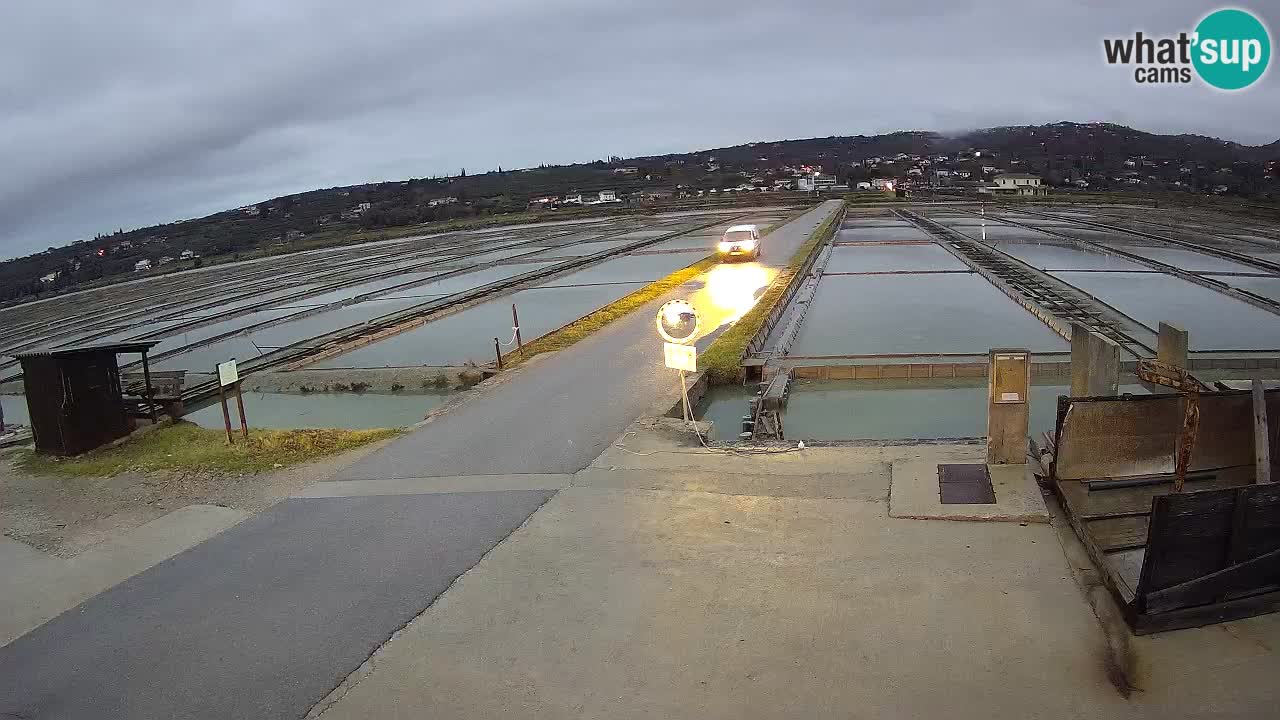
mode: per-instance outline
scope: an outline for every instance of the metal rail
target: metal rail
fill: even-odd
[[[1043,274],[988,246],[973,240],[954,229],[908,210],[894,210],[896,214],[938,239],[990,280],[994,278],[997,285],[1002,285],[1007,294],[1011,291],[1055,318],[1069,324],[1078,323],[1112,340],[1136,357],[1154,353],[1154,348],[1132,336],[1114,320],[1107,318],[1103,308],[1116,316],[1123,317],[1142,327],[1138,322],[1091,296],[1060,281],[1047,281]],[[1053,329],[1069,339],[1070,329],[1036,314]]]
[[[483,237],[456,245],[452,249],[468,252],[463,256],[429,259],[390,271],[375,271],[329,283],[323,286],[239,308],[227,314],[173,326],[160,331],[135,335],[129,339],[174,336],[195,328],[247,314],[259,309],[302,299],[404,273],[414,272],[437,265],[465,260],[492,252],[524,246],[581,232],[582,228],[571,228],[560,232],[523,239],[488,247],[484,244],[493,238]],[[296,312],[270,318],[196,341],[156,355],[152,360],[163,360],[191,350],[249,332],[292,321],[373,295],[390,292],[417,284],[425,284],[476,270],[480,265],[472,265],[425,279],[410,281],[339,301],[300,309]],[[592,238],[592,242],[633,231],[640,226],[633,223],[620,228],[613,228]],[[184,308],[182,312],[214,306],[245,296],[241,294],[220,299],[190,308]],[[116,327],[76,339],[85,342],[111,334]],[[22,376],[20,372],[0,378],[0,383],[15,380]],[[34,345],[73,333],[62,333],[52,338],[48,337],[26,345]],[[144,310],[118,318],[123,320],[145,314]],[[540,247],[529,252],[540,252],[545,248]],[[342,272],[323,273],[321,277]],[[154,319],[163,320],[166,315]]]
[[[1019,208],[1018,211],[1035,216],[1122,233],[1133,235],[1174,245],[1263,269],[1270,273],[1280,275],[1280,263],[1271,262],[1233,251],[1208,246],[1193,242],[1110,224],[1057,215],[1050,213]]]
[[[1144,265],[1229,296],[1246,303],[1275,314],[1280,314],[1280,303],[1272,299],[1195,272],[1186,270],[1170,264],[1155,260],[1101,243],[1064,234],[1057,229],[1038,227],[1007,218],[984,216],[990,217],[993,221],[1034,231],[1066,240],[1078,246],[1122,257],[1136,263]],[[980,214],[963,208],[961,212],[976,216]],[[1057,218],[1067,222],[1076,222],[1072,219]]]
[[[535,270],[440,298],[367,322],[338,329],[325,335],[305,339],[244,363],[239,368],[241,377],[305,360],[366,337],[373,336],[410,322],[423,324],[441,313],[453,311],[506,290],[521,287],[532,281],[557,275],[567,271],[590,265],[633,250],[730,221],[747,213],[727,217],[721,216],[706,222],[651,238],[640,239],[633,243],[559,263],[547,268]],[[218,385],[216,379],[185,388],[183,396],[184,405],[192,406],[216,394]]]

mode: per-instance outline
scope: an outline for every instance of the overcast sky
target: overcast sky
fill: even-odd
[[[1275,69],[1247,92],[1228,94],[1193,86],[1138,87],[1129,70],[1104,65],[1102,37],[1187,30],[1216,3],[1165,0],[1137,3],[932,0],[928,2],[771,2],[692,0],[625,2],[407,0],[361,3],[308,0],[188,2],[181,0],[18,0],[0,8],[0,257],[11,257],[116,229],[193,217],[271,197],[320,187],[493,169],[699,149],[762,140],[922,129],[949,131],[986,126],[1060,121],[1111,121],[1159,132],[1195,132],[1256,144],[1280,137],[1280,95]],[[1275,34],[1280,18],[1263,16]]]

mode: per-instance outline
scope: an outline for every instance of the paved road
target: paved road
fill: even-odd
[[[551,496],[551,491],[507,491],[499,492],[289,500],[101,594],[0,649],[0,717],[77,719],[298,718],[334,688],[384,641],[416,615]]]
[[[653,325],[653,316],[664,297],[577,344],[554,359],[541,361],[521,371],[520,376],[478,397],[347,469],[344,479],[398,478],[521,473],[574,473],[588,466],[634,419],[644,414],[658,398],[674,393],[673,374],[663,366],[662,348]],[[761,264],[780,268],[839,203],[831,200],[773,232],[767,238]]]
[[[47,718],[300,718],[377,648],[549,499],[550,491],[492,492],[289,500],[105,592],[0,649],[0,717]],[[518,473],[571,473],[586,467],[633,420],[648,410],[673,384],[652,329],[653,309],[641,310],[549,360],[533,364],[505,382],[352,467],[345,479],[424,477]],[[780,266],[838,203],[827,203],[769,235],[764,262]]]

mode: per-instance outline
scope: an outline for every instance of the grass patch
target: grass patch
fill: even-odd
[[[127,471],[192,470],[198,469],[231,472],[257,472],[308,461],[338,453],[393,436],[401,432],[396,429],[353,430],[335,429],[265,430],[251,429],[247,442],[236,432],[234,445],[226,445],[224,431],[203,428],[189,422],[179,421],[112,448],[96,450],[74,458],[57,458],[24,451],[18,459],[20,469],[31,474],[91,477],[108,477]]]
[[[578,342],[611,323],[633,312],[637,309],[707,271],[719,263],[719,258],[713,255],[645,286],[553,332],[536,339],[524,345],[523,350],[515,352],[504,358],[504,363],[509,367],[540,354],[564,349]]]
[[[770,313],[782,298],[794,277],[811,253],[830,236],[834,229],[839,213],[831,215],[824,223],[817,227],[805,242],[793,255],[785,268],[781,271],[752,308],[732,326],[720,335],[698,358],[698,367],[708,375],[710,383],[714,385],[732,384],[737,382],[748,343],[759,332]]]
[[[720,258],[714,253],[705,258],[635,291],[553,332],[525,344],[523,348],[504,357],[504,365],[509,368],[537,355],[564,349],[582,340],[597,331],[713,268],[721,262]],[[775,223],[765,228],[761,234],[767,235],[801,214]]]

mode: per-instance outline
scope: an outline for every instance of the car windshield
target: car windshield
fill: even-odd
[[[730,231],[725,233],[724,239],[727,241],[738,242],[752,239],[753,235],[750,231]]]

